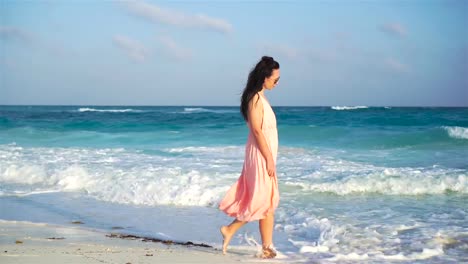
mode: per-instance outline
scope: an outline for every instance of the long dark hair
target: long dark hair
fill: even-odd
[[[263,86],[264,80],[272,75],[273,70],[280,68],[280,64],[271,57],[267,56],[263,56],[261,59],[251,71],[248,77],[247,83],[243,91],[241,98],[241,102],[240,109],[242,114],[245,121],[248,121],[248,106],[250,101],[256,93],[262,90]]]

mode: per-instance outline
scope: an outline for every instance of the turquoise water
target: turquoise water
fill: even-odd
[[[468,108],[332,107],[273,107],[277,117],[280,146],[277,165],[281,196],[275,227],[275,246],[291,260],[308,259],[329,262],[388,262],[455,263],[466,258],[468,247],[467,201],[468,193]],[[243,150],[248,131],[237,107],[49,106],[0,106],[0,219],[66,223],[68,219],[83,219],[90,227],[104,229],[117,224],[128,227],[127,232],[153,236],[167,236],[173,239],[198,241],[218,245],[219,239],[216,227],[230,220],[215,208],[227,189],[239,176],[243,160]],[[237,247],[250,246],[252,239],[259,241],[255,224],[245,228],[233,242]],[[194,217],[204,217],[203,221],[197,223],[198,233],[183,232],[183,223]],[[166,224],[161,212],[179,219]],[[28,215],[16,208],[24,208],[35,213]],[[162,223],[159,227],[152,225],[153,220]],[[135,216],[145,220],[134,222]]]

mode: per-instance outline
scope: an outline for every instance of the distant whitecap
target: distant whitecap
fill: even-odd
[[[78,112],[104,112],[117,113],[134,112],[142,112],[144,111],[132,109],[104,109],[86,108],[80,108],[79,107]]]
[[[453,138],[460,139],[468,139],[468,128],[463,127],[459,127],[455,126],[455,127],[454,127],[447,126],[443,127],[448,133],[449,136]]]
[[[334,110],[351,110],[362,109],[366,109],[370,107],[366,106],[332,106],[331,108]]]

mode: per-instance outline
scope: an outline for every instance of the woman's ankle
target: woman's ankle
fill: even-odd
[[[270,244],[262,244],[262,248],[264,249],[268,249],[272,247],[273,246],[272,243],[268,243]]]

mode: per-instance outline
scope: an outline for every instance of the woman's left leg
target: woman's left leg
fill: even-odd
[[[264,256],[268,258],[276,256],[276,252],[275,252],[269,248],[273,245],[273,237],[274,219],[274,215],[273,213],[269,213],[264,219],[259,220],[259,226],[262,242],[262,248]]]

